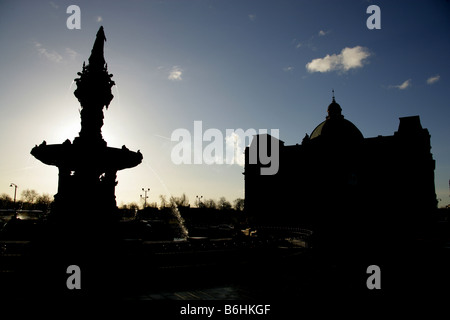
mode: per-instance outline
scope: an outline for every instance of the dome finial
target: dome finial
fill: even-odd
[[[330,118],[334,119],[339,118],[343,118],[342,114],[341,113],[342,110],[340,106],[335,100],[334,89],[332,89],[332,101],[327,110],[328,114],[329,115],[325,118],[327,119],[331,119]]]

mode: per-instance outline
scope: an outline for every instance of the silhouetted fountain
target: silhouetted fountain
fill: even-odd
[[[48,165],[58,166],[59,172],[58,190],[49,218],[50,223],[65,231],[69,230],[79,234],[88,231],[99,232],[105,225],[114,220],[117,208],[115,195],[116,177],[117,171],[134,167],[141,163],[143,156],[139,151],[135,152],[128,150],[124,145],[121,149],[108,147],[100,132],[103,125],[103,108],[108,107],[113,97],[111,89],[115,83],[111,79],[113,75],[108,73],[103,51],[106,38],[102,27],[100,27],[90,56],[88,65],[83,64],[82,72],[77,73],[80,77],[76,79],[77,88],[74,93],[81,105],[81,130],[72,143],[68,138],[64,143],[51,145],[44,142],[31,150],[31,154],[39,160]]]

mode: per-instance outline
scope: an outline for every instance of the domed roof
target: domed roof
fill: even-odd
[[[358,128],[351,122],[345,119],[341,113],[342,109],[333,97],[333,102],[329,105],[327,110],[328,114],[325,121],[319,124],[313,131],[310,136],[311,140],[321,137],[321,139],[325,138],[328,139],[346,141],[359,141],[364,138],[362,134]]]

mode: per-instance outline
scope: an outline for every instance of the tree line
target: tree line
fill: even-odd
[[[225,197],[220,197],[219,200],[198,198],[198,196],[194,203],[194,207],[201,208],[219,210],[229,210],[244,211],[244,199],[240,198],[235,199],[232,203],[228,201]],[[188,198],[184,192],[180,197],[172,196],[168,198],[164,195],[159,195],[160,202],[160,206],[155,202],[147,203],[146,207],[151,208],[157,208],[161,209],[173,207],[189,207],[191,206]],[[136,202],[132,202],[119,205],[119,209],[133,209],[135,210],[144,209],[144,202],[141,206]]]
[[[40,210],[44,212],[44,213],[48,211],[53,201],[53,196],[46,193],[40,194],[32,189],[26,189],[21,192],[20,196],[15,203],[13,198],[8,194],[4,193],[0,195],[0,209],[7,210],[7,209],[26,210]]]
[[[20,196],[15,203],[13,198],[9,194],[3,193],[0,196],[0,209],[7,210],[7,209],[28,210],[42,210],[44,213],[48,211],[54,199],[52,195],[45,193],[39,194],[35,189],[26,189],[21,192]],[[229,210],[244,211],[244,199],[238,198],[231,202],[224,197],[220,197],[219,200],[211,199],[205,199],[197,197],[194,203],[194,207],[215,210]],[[188,198],[184,192],[180,197],[172,196],[168,197],[164,195],[159,195],[160,205],[158,208],[157,202],[147,203],[147,207],[160,209],[174,207],[190,207],[190,203]],[[119,209],[130,210],[137,210],[144,209],[144,202],[140,205],[136,202],[129,203],[122,203],[119,207]]]

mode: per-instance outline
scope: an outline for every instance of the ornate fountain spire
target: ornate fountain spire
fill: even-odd
[[[116,83],[111,79],[113,75],[108,73],[107,66],[105,62],[103,50],[106,39],[103,28],[101,26],[97,33],[95,42],[89,58],[89,63],[86,67],[83,63],[82,72],[77,73],[80,77],[76,79],[77,88],[74,93],[80,103],[82,108],[81,113],[81,130],[79,134],[79,138],[75,139],[74,143],[78,143],[80,140],[94,144],[106,144],[101,135],[101,129],[103,125],[103,107],[108,108],[109,104],[113,98],[111,91],[112,86]]]
[[[104,42],[106,42],[106,39],[104,31],[103,26],[101,26],[98,31],[96,35],[96,39],[89,58],[89,65],[93,68],[97,68],[101,69],[105,66],[104,51]]]

